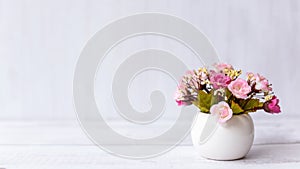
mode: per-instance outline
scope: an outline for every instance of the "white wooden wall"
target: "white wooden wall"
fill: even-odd
[[[72,80],[76,62],[81,50],[90,37],[108,23],[121,17],[137,13],[148,12],[157,12],[169,14],[185,19],[203,31],[210,39],[217,49],[221,59],[245,70],[261,72],[273,82],[275,90],[280,99],[283,112],[282,117],[290,117],[299,116],[298,107],[299,90],[298,85],[300,81],[299,73],[300,69],[300,2],[296,0],[227,0],[137,0],[62,0],[0,0],[0,119],[39,120],[76,119],[72,101]],[[187,57],[185,61],[192,65],[193,59]],[[142,100],[139,104],[143,105],[148,100]],[[270,116],[264,115],[257,115],[264,118]],[[135,46],[134,42],[131,46]]]
[[[298,106],[300,59],[300,0],[295,0],[0,0],[0,153],[0,168],[40,169],[45,168],[90,168],[191,168],[262,168],[299,168],[300,156],[300,129]],[[95,33],[109,23],[121,17],[144,12],[158,12],[177,16],[193,24],[205,33],[213,43],[219,54],[221,59],[245,70],[260,72],[270,79],[279,98],[281,97],[282,115],[272,116],[262,113],[254,114],[255,132],[254,145],[246,158],[238,161],[217,162],[200,158],[196,155],[189,136],[173,150],[162,156],[151,159],[139,160],[120,159],[101,150],[89,140],[79,126],[73,106],[72,95],[72,81],[76,62],[84,45]],[[145,110],[149,108],[148,92],[157,87],[166,93],[167,101],[165,116],[153,124],[137,126],[121,119],[112,107],[110,92],[110,80],[117,66],[129,54],[137,50],[149,48],[157,48],[171,51],[193,69],[201,65],[187,49],[172,41],[161,37],[148,36],[133,38],[123,43],[108,55],[102,67],[105,71],[97,75],[96,95],[98,103],[105,104],[101,109],[105,118],[117,117],[120,121],[111,120],[110,126],[123,135],[136,138],[147,136],[154,136],[168,129],[178,113],[178,109],[172,100],[175,84],[168,76],[151,72],[138,77],[129,90],[130,101],[136,109]],[[128,147],[122,144],[117,146]]]

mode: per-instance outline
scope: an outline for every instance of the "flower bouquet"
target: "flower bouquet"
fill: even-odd
[[[255,112],[258,110],[263,110],[269,113],[279,113],[281,112],[278,99],[274,94],[272,90],[272,86],[266,78],[260,74],[248,73],[246,79],[240,78],[242,71],[240,70],[235,70],[232,65],[223,63],[218,63],[213,65],[212,69],[205,68],[189,71],[184,75],[179,84],[175,95],[175,99],[178,105],[181,106],[195,105],[200,111],[197,116],[192,130],[192,139],[194,144],[199,150],[204,157],[220,160],[230,160],[244,157],[248,152],[252,146],[254,134],[254,129],[252,120],[248,113]],[[216,117],[217,121],[216,128],[204,141],[200,139],[202,133],[209,115]],[[225,153],[229,151],[234,151],[234,148],[236,152],[232,153]],[[225,148],[224,141],[229,142]],[[220,152],[214,152],[217,148]]]

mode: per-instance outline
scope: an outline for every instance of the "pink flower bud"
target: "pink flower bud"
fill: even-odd
[[[272,99],[264,103],[264,109],[266,112],[273,113],[279,113],[281,112],[280,107],[278,104],[279,102],[279,98],[278,100],[276,96],[273,96]]]

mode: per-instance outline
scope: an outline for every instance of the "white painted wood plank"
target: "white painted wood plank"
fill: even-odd
[[[196,154],[192,146],[180,146],[161,156],[149,159],[137,160],[124,159],[110,155],[95,146],[85,146],[71,145],[67,146],[51,145],[36,145],[26,146],[22,145],[16,146],[0,146],[0,167],[30,169],[46,169],[50,168],[61,169],[65,169],[69,168],[76,169],[87,168],[91,169],[96,168],[105,168],[113,169],[118,168],[127,169],[144,168],[142,169],[155,168],[181,168],[223,168],[240,169],[241,167],[246,169],[250,168],[261,169],[259,168],[286,169],[300,168],[300,144],[276,144],[272,145],[254,145],[247,157],[243,159],[235,161],[216,161],[203,159]]]
[[[0,133],[2,137],[0,140],[0,144],[92,144],[81,129],[77,121],[43,121],[38,122],[10,121],[9,122],[5,121],[0,123]]]
[[[65,144],[84,145],[92,145],[92,143],[86,136],[80,127],[78,121],[9,121],[2,121],[0,124],[0,144],[17,144],[40,145],[44,144],[59,145]],[[258,119],[254,120],[255,126],[255,139],[254,144],[287,143],[300,143],[300,124],[298,119],[291,119],[293,118],[285,119],[277,118],[275,121],[274,119],[268,120],[260,120]],[[113,123],[115,127],[123,131],[125,134],[141,130],[137,128],[132,129],[118,121],[114,121]],[[191,141],[190,136],[186,136],[188,137],[182,142],[182,145],[191,145]],[[150,128],[142,131],[149,133],[149,136],[157,134]]]

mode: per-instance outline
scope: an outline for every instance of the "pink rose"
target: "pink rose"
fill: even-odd
[[[220,102],[219,103],[212,106],[211,105],[210,111],[212,115],[217,115],[219,116],[219,120],[217,120],[221,123],[224,123],[230,119],[233,115],[233,111],[232,110],[229,106],[227,102],[222,101]]]
[[[231,70],[233,69],[233,66],[229,64],[225,63],[217,63],[213,65],[216,69],[217,72],[222,72],[226,69]]]
[[[266,112],[273,113],[279,113],[281,112],[280,107],[278,104],[279,102],[279,98],[278,100],[276,96],[273,96],[272,99],[264,103],[264,109]]]
[[[254,85],[254,88],[258,91],[267,92],[272,91],[272,88],[271,88],[269,83],[267,79],[263,76],[262,76],[259,74],[247,73],[248,79],[249,82],[251,86]]]
[[[230,84],[231,80],[231,78],[221,73],[212,73],[210,78],[210,82],[212,83],[214,89],[224,88],[228,86]]]
[[[251,91],[251,87],[248,84],[246,80],[239,78],[233,81],[228,85],[228,89],[231,91],[234,96],[238,98],[243,99],[247,98],[247,93],[248,95]]]

